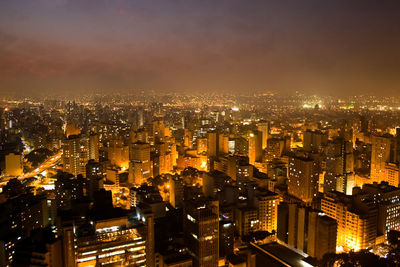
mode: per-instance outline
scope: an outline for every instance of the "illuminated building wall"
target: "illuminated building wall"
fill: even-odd
[[[278,194],[272,192],[266,191],[257,195],[258,214],[259,224],[259,229],[262,231],[267,231],[271,233],[274,229],[276,232],[277,228],[278,205],[280,198]]]
[[[254,207],[249,207],[245,206],[247,207],[239,207],[235,209],[235,226],[240,237],[241,237],[245,236],[252,232],[258,231],[259,230],[259,226],[258,209]]]
[[[97,146],[88,145],[91,144],[90,138],[83,136],[76,136],[72,135],[68,139],[64,140],[62,147],[63,152],[62,157],[63,171],[73,174],[75,176],[82,174],[85,178],[86,174],[86,165],[92,155],[95,155],[96,153],[91,150]],[[97,160],[98,162],[98,152],[97,153]],[[98,150],[98,145],[96,149]]]
[[[99,137],[97,134],[93,134],[89,136],[89,159],[90,159],[94,160],[98,162],[99,160]]]
[[[268,141],[266,149],[266,161],[271,161],[276,158],[280,158],[284,149],[284,140],[279,138],[272,138],[268,140]]]
[[[233,254],[234,244],[234,223],[231,221],[220,221],[219,224],[219,256],[221,257],[225,257],[229,255]]]
[[[319,172],[319,168],[318,164],[314,160],[307,158],[294,157],[290,157],[289,162],[288,192],[289,194],[298,198],[305,202],[310,203],[316,195],[318,191]]]
[[[400,171],[399,164],[397,163],[386,163],[385,168],[385,172],[387,176],[387,181],[389,184],[390,185],[398,187],[400,184]]]
[[[387,181],[387,176],[385,168],[387,162],[394,162],[396,159],[394,151],[395,144],[394,140],[392,136],[387,134],[382,136],[372,136],[372,144],[371,167],[371,179],[376,182]]]
[[[209,132],[207,135],[207,153],[208,157],[216,157],[218,154],[218,147],[219,149],[218,140],[218,134],[215,132]]]
[[[139,185],[147,181],[147,179],[153,176],[153,171],[152,164],[150,160],[150,144],[141,142],[138,142],[131,144],[130,153],[129,182]]]
[[[88,164],[86,166],[86,192],[90,199],[93,199],[94,193],[96,191],[103,187],[103,184],[104,174],[102,170],[102,166],[100,163],[96,162],[93,160],[89,160]]]
[[[124,145],[122,141],[117,140],[113,140],[115,141],[112,141],[107,149],[108,155],[108,161],[109,159],[111,165],[114,165],[119,167],[122,168],[128,169],[129,167],[129,146]]]
[[[22,155],[18,154],[10,153],[5,156],[5,168],[4,172],[6,176],[15,176],[15,177],[19,176],[23,174]]]
[[[229,136],[225,134],[219,134],[218,139],[219,137],[218,146],[218,150],[219,154],[228,154],[229,152]]]
[[[385,182],[378,184],[377,183],[371,184],[365,184],[359,192],[354,192],[365,197],[367,196],[372,199],[375,205],[378,206],[378,235],[383,235],[385,240],[387,240],[387,233],[392,230],[400,231],[400,188],[392,186]]]
[[[267,147],[267,143],[269,132],[269,127],[268,122],[264,121],[261,121],[257,124],[258,128],[258,132],[259,130],[262,134],[262,149],[265,149]]]
[[[192,143],[193,137],[193,132],[188,129],[184,129],[184,146],[190,148],[188,149],[192,149],[193,147],[193,141]]]
[[[179,207],[183,207],[184,193],[184,183],[182,179],[178,177],[171,176],[170,180],[169,201],[171,205],[175,208]]]
[[[193,266],[198,267],[214,267],[218,266],[219,254],[219,221],[218,210],[211,206],[212,204],[199,200],[197,201],[186,201],[184,207],[184,236],[189,252],[193,257]]]
[[[197,153],[199,154],[203,154],[201,153],[207,152],[207,144],[208,142],[206,138],[198,138],[197,141]]]
[[[319,131],[314,131],[308,130],[303,133],[303,146],[304,150],[309,152],[314,151],[316,152],[321,150],[323,146],[327,145],[328,139],[328,135]]]
[[[327,253],[335,253],[336,249],[337,225],[336,221],[317,210],[314,210],[309,207],[304,207],[294,203],[281,202],[278,208],[278,217],[277,238],[291,247],[304,252],[313,257],[320,259]]]
[[[326,165],[324,179],[324,192],[335,190],[342,192],[346,194],[351,194],[352,189],[354,186],[355,181],[354,174],[354,163],[353,148],[351,143],[346,141],[342,138],[337,138],[333,141],[328,143],[327,148]]]
[[[258,131],[250,133],[249,140],[248,154],[249,160],[249,164],[254,165],[254,163],[262,160],[262,133]]]
[[[337,247],[346,250],[356,250],[365,249],[375,244],[377,233],[377,228],[378,210],[375,204],[368,199],[360,198],[356,198],[352,196],[347,196],[339,192],[331,192],[329,193],[325,193],[324,197],[321,201],[321,210],[326,213],[326,215],[336,220],[338,224],[337,243]]]
[[[321,260],[326,253],[335,253],[336,251],[337,225],[337,221],[316,211],[310,211],[308,215],[308,227],[307,248],[306,253],[310,256]]]
[[[141,234],[139,229],[127,226],[127,218],[115,218],[96,222],[93,222],[95,232],[92,234],[79,234],[79,229],[75,229],[75,240],[74,244],[75,248],[75,262],[78,267],[98,266],[110,264],[122,266],[122,265],[137,266],[146,266],[146,237]]]

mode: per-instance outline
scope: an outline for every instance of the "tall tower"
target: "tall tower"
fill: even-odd
[[[88,164],[86,166],[86,184],[87,194],[89,198],[93,200],[94,194],[94,192],[102,188],[104,175],[103,173],[101,164],[93,160],[89,160]]]
[[[89,136],[89,159],[95,160],[95,161],[99,162],[99,138],[97,134],[94,134]]]
[[[318,191],[319,171],[319,167],[316,161],[308,158],[294,157],[290,157],[289,162],[288,192],[290,194],[307,203],[311,203],[312,199],[316,195]]]
[[[89,138],[84,136],[76,135],[72,135],[67,138],[63,143],[62,147],[63,151],[62,159],[63,167],[63,171],[73,174],[75,176],[82,174],[85,178],[86,174],[86,165],[90,158],[90,153]]]
[[[190,253],[194,255],[193,260],[193,267],[217,267],[219,258],[219,216],[215,209],[214,205],[201,200],[193,200],[191,201],[186,201],[184,208],[184,238]]]
[[[280,198],[278,194],[268,191],[265,191],[257,195],[258,212],[259,222],[259,227],[261,231],[267,231],[271,233],[272,231],[277,230],[277,226],[278,206]]]
[[[218,134],[215,132],[209,132],[207,136],[207,155],[210,157],[216,157],[218,154],[218,147],[219,149],[218,142]]]
[[[253,166],[255,162],[260,162],[262,159],[262,132],[256,131],[252,133],[250,133],[249,142],[248,155],[249,159],[249,163]]]
[[[130,153],[129,178],[129,182],[134,184],[139,185],[145,182],[149,178],[153,176],[152,165],[150,159],[150,144],[141,142],[138,142],[131,144]]]
[[[265,149],[267,146],[267,142],[269,134],[269,126],[267,121],[261,121],[257,124],[258,128],[258,132],[259,130],[262,134],[262,149]]]
[[[326,172],[324,178],[324,192],[336,190],[347,194],[351,194],[354,183],[354,160],[352,144],[351,142],[346,141],[342,138],[337,138],[332,142],[328,143],[327,149],[326,166]]]
[[[377,181],[375,182],[387,181],[387,175],[385,169],[386,163],[391,162],[395,162],[397,159],[396,139],[392,136],[388,134],[381,136],[372,136],[372,143],[371,166],[371,177],[372,181]]]

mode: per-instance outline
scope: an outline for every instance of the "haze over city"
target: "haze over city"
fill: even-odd
[[[143,1],[111,0],[44,0],[32,1],[14,0],[0,2],[0,93],[19,92],[24,94],[100,92],[131,92],[137,90],[154,90],[160,92],[195,92],[199,91],[249,93],[268,91],[290,93],[297,91],[309,93],[343,95],[364,93],[397,95],[400,90],[398,75],[400,68],[400,1],[239,1],[235,0],[205,1],[157,0]]]

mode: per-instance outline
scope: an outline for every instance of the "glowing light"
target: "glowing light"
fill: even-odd
[[[239,111],[239,108],[237,107],[232,107],[232,111],[236,111],[235,112]]]

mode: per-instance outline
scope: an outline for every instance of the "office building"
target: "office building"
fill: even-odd
[[[147,179],[153,176],[152,165],[150,158],[150,144],[141,142],[138,142],[131,144],[130,153],[129,182],[136,185],[140,185],[148,180]]]
[[[248,146],[248,151],[249,163],[253,166],[255,162],[259,162],[262,161],[262,132],[256,131],[251,133],[250,133],[249,137]]]
[[[338,225],[337,238],[337,247],[346,251],[353,250],[357,251],[361,249],[366,249],[375,245],[377,234],[378,209],[373,199],[364,197],[360,194],[352,196],[349,196],[337,191],[333,191],[325,193],[321,201],[321,210],[328,216],[336,220]]]
[[[311,203],[312,200],[316,195],[318,191],[319,171],[319,167],[317,162],[315,160],[308,158],[293,156],[289,157],[289,165],[288,188],[288,193],[293,196],[307,203]]]
[[[193,267],[214,267],[218,266],[219,254],[219,227],[218,204],[215,206],[211,203],[201,200],[189,200],[185,202],[183,218],[184,220],[184,236],[189,253],[193,256]]]

